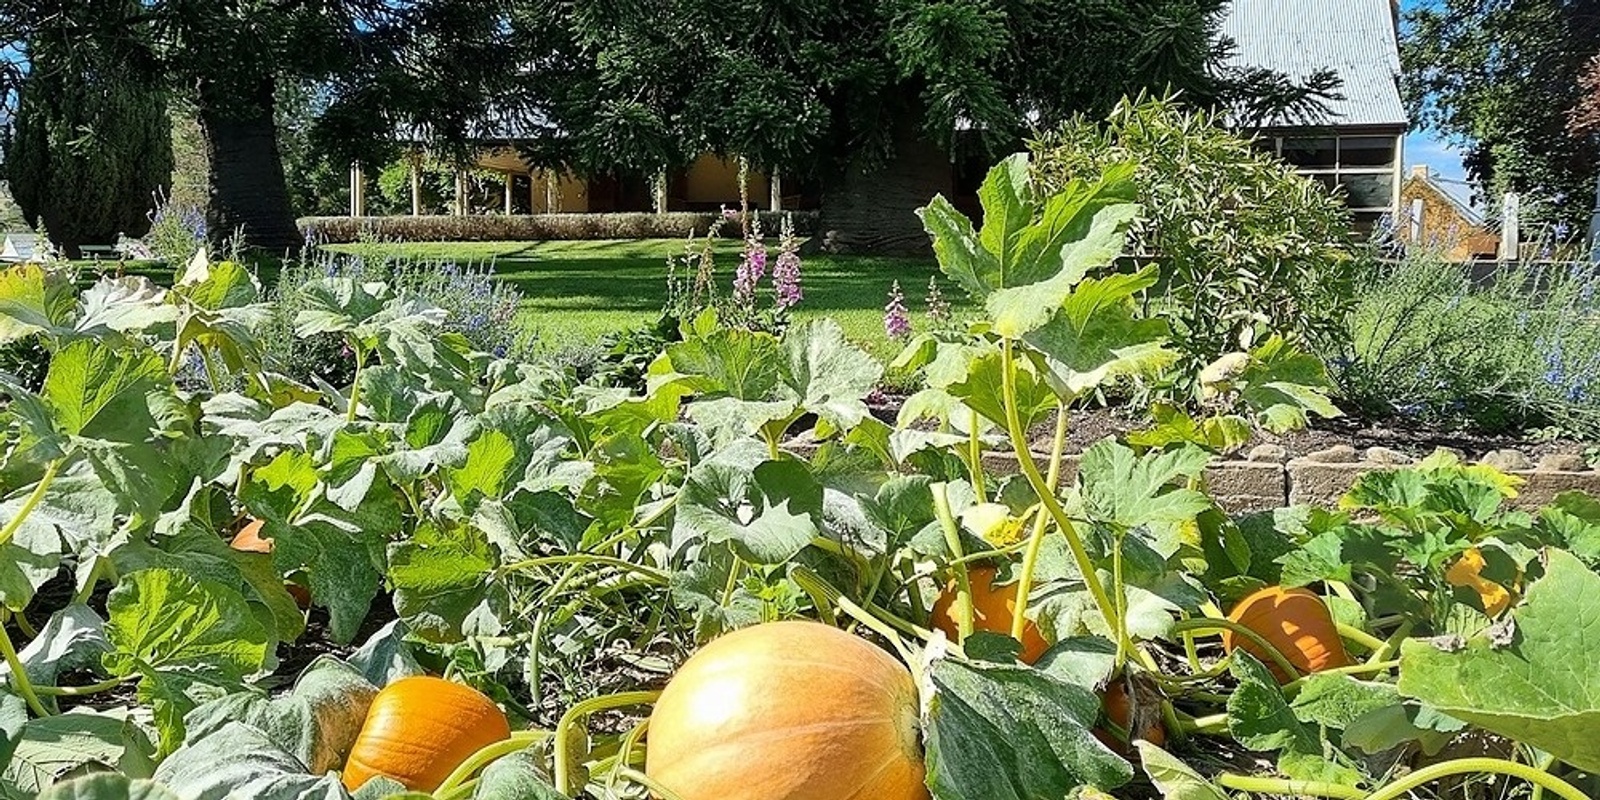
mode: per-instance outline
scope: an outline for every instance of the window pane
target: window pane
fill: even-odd
[[[1285,139],[1283,143],[1283,158],[1293,165],[1304,168],[1334,168],[1337,164],[1337,140],[1333,138],[1320,138],[1316,139]]]
[[[1361,175],[1341,175],[1340,183],[1347,192],[1347,203],[1352,208],[1386,208],[1391,205],[1393,197],[1393,176],[1389,174]]]
[[[1393,137],[1345,137],[1340,140],[1340,166],[1345,167],[1363,167],[1390,166],[1395,161],[1396,141]]]

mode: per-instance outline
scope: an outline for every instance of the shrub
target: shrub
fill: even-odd
[[[1348,404],[1370,416],[1395,416],[1428,425],[1470,428],[1491,433],[1511,433],[1549,427],[1584,437],[1600,436],[1600,301],[1595,295],[1600,276],[1591,264],[1546,264],[1510,268],[1495,274],[1475,276],[1469,266],[1451,263],[1435,252],[1416,251],[1378,271],[1359,287],[1345,347],[1330,351],[1328,360]]]
[[[194,205],[182,204],[169,199],[161,199],[151,215],[150,231],[141,239],[151,257],[164,261],[172,265],[182,265],[207,243],[207,223],[204,209]]]
[[[1354,274],[1348,213],[1338,198],[1222,127],[1207,113],[1188,110],[1171,100],[1123,101],[1103,124],[1081,117],[1031,145],[1043,193],[1057,191],[1075,176],[1093,176],[1118,163],[1134,162],[1142,217],[1130,231],[1130,248],[1136,256],[1153,259],[1160,269],[1168,319],[1172,324],[1174,342],[1193,365],[1207,363],[1240,347],[1241,334],[1249,330],[1256,341],[1273,332],[1324,346],[1340,337],[1349,305]]]
[[[400,295],[414,297],[443,309],[448,314],[442,330],[464,335],[476,349],[502,357],[521,353],[529,344],[515,321],[522,297],[512,286],[494,280],[491,265],[459,265],[453,262],[434,262],[381,254],[382,247],[360,247],[351,255],[309,250],[298,262],[285,265],[273,294],[272,317],[263,336],[263,345],[276,368],[301,381],[316,377],[340,387],[353,380],[354,360],[338,335],[304,338],[294,336],[295,319],[306,304],[303,292],[311,282],[328,277],[344,277],[364,281],[385,281]]]
[[[353,218],[349,217],[310,217],[301,219],[298,224],[313,240],[325,243],[346,243],[360,240],[364,236],[396,241],[515,241],[683,238],[709,230],[721,217],[715,212],[675,212],[664,214],[640,213],[579,213],[530,215],[410,216]],[[797,236],[807,236],[815,228],[815,212],[794,212],[793,217]],[[763,213],[760,221],[766,230],[779,230],[782,215]],[[737,226],[731,226],[721,232],[729,238],[743,236]]]

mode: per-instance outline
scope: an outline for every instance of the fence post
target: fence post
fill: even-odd
[[[1596,263],[1600,263],[1600,182],[1597,182],[1595,207],[1592,212],[1589,235],[1590,239],[1590,261]]]
[[[1504,195],[1502,206],[1502,232],[1500,246],[1500,261],[1517,261],[1520,254],[1520,196],[1514,192],[1509,192]]]

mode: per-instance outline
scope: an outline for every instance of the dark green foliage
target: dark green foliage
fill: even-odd
[[[126,0],[94,0],[78,5],[66,25],[37,32],[25,41],[31,69],[21,87],[14,133],[7,154],[7,171],[12,191],[30,226],[43,226],[66,255],[76,258],[82,245],[114,245],[118,235],[141,236],[150,225],[146,216],[154,197],[169,185],[173,162],[165,100],[160,83],[137,68],[129,68],[143,55],[137,43],[95,31],[72,27],[101,16],[113,16],[139,6]]]
[[[952,159],[989,159],[1015,147],[1035,122],[1050,126],[1079,113],[1105,114],[1122,96],[1148,88],[1181,90],[1198,101],[1228,103],[1245,98],[1305,99],[1308,93],[1329,88],[1327,75],[1302,88],[1273,75],[1221,68],[1229,44],[1218,36],[1226,0],[1144,0],[1110,3],[1093,0],[958,0],[857,3],[834,0],[763,0],[739,5],[689,0],[659,0],[639,3],[528,3],[521,19],[533,49],[555,51],[533,76],[551,123],[528,151],[539,163],[568,165],[582,172],[618,170],[643,175],[685,163],[705,150],[743,155],[760,168],[779,167],[789,178],[815,178],[823,184],[824,230],[843,228],[865,246],[927,246],[911,212],[935,193],[950,193]]]
[[[1197,368],[1241,347],[1241,334],[1249,330],[1256,342],[1272,332],[1324,347],[1339,342],[1351,300],[1355,262],[1350,252],[1349,215],[1338,198],[1216,124],[1208,114],[1187,109],[1170,99],[1122,103],[1105,122],[1082,116],[1033,144],[1036,168],[1046,189],[1058,189],[1074,177],[1097,174],[1118,163],[1136,162],[1142,218],[1132,229],[1132,253],[1154,259],[1162,270],[1165,317],[1172,323],[1174,342]]]
[[[1578,136],[1569,131],[1569,117],[1584,95],[1579,81],[1588,60],[1600,52],[1600,20],[1593,3],[1549,0],[1508,3],[1495,0],[1443,0],[1410,10],[1402,53],[1414,120],[1466,145],[1468,171],[1481,190],[1493,196],[1515,190],[1546,202],[1524,207],[1523,217],[1548,222],[1566,222],[1586,228],[1600,156],[1592,135]]]

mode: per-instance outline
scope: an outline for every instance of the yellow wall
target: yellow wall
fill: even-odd
[[[583,213],[589,210],[587,183],[576,178],[569,174],[562,174],[556,184],[558,195],[556,208],[550,208],[547,201],[548,193],[549,173],[541,170],[533,173],[533,208],[535,213]]]
[[[685,171],[682,201],[695,204],[724,204],[736,207],[740,200],[738,177],[739,170],[737,159],[726,159],[710,154],[703,154]],[[765,207],[769,201],[769,188],[766,176],[752,169],[748,175],[748,188],[749,200],[753,206]]]

